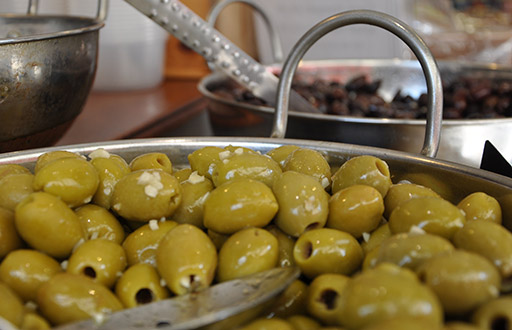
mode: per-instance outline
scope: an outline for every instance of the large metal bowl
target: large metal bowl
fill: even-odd
[[[482,191],[498,199],[503,209],[504,225],[512,231],[512,179],[501,175],[472,167],[426,157],[422,155],[371,147],[332,142],[293,139],[244,137],[187,137],[183,138],[157,138],[115,141],[45,148],[0,154],[0,164],[22,164],[30,169],[34,167],[37,157],[46,152],[58,150],[65,150],[86,155],[99,148],[103,148],[109,152],[119,155],[128,161],[143,153],[160,152],[167,154],[176,168],[189,167],[187,156],[194,151],[203,147],[212,146],[225,147],[229,145],[242,146],[264,153],[282,145],[293,145],[320,151],[333,167],[337,167],[349,159],[358,155],[373,155],[386,161],[389,165],[393,181],[397,182],[403,175],[419,175],[425,178],[431,178],[431,183],[438,182],[442,184],[450,199],[453,203],[457,203],[465,196],[473,192]]]
[[[109,152],[119,155],[128,161],[143,153],[156,152],[162,152],[167,154],[176,168],[187,167],[189,154],[203,147],[211,146],[224,147],[230,145],[246,147],[264,153],[282,145],[295,145],[300,147],[313,149],[322,153],[333,167],[339,166],[352,157],[359,155],[373,155],[386,161],[389,165],[393,182],[397,182],[405,175],[418,175],[432,183],[438,183],[443,186],[444,197],[455,203],[459,202],[461,198],[473,192],[479,191],[484,192],[498,199],[502,208],[504,226],[512,230],[512,178],[506,177],[472,167],[440,160],[420,155],[385,149],[332,142],[286,139],[280,138],[226,137],[192,138],[168,138],[115,141],[60,147],[56,147],[0,154],[0,164],[15,163],[24,165],[32,169],[37,159],[42,153],[62,149],[86,155],[99,148],[103,148]],[[281,114],[287,115],[285,105],[277,107],[276,118]],[[285,90],[284,85],[280,84],[280,91]],[[435,127],[438,132],[440,122]]]
[[[83,108],[91,88],[96,71],[99,29],[103,26],[106,4],[106,0],[99,0],[97,18],[34,15],[32,11],[27,15],[0,14],[0,152],[47,146],[57,141],[63,134]]]
[[[418,152],[423,142],[425,120],[366,118],[297,112],[291,109],[286,137],[340,142],[379,147],[410,152]],[[415,98],[426,92],[426,82],[420,65],[417,61],[395,60],[340,60],[338,61],[303,61],[299,69],[301,79],[316,78],[345,82],[357,75],[366,74],[373,80],[383,80],[379,91],[382,97],[390,101],[399,89]],[[476,167],[480,164],[485,141],[490,140],[508,160],[512,160],[512,118],[501,119],[443,120],[442,137],[438,154],[438,158]],[[268,136],[272,128],[273,108],[238,102],[213,92],[219,86],[230,84],[229,79],[218,73],[214,73],[200,80],[198,88],[208,102],[208,110],[214,134],[228,136]],[[498,67],[494,65],[478,64],[466,64],[450,62],[438,62],[443,82],[447,83],[462,75],[494,79],[512,79],[512,68]],[[277,72],[278,68],[269,68]]]

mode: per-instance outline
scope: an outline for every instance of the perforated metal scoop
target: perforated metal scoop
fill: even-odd
[[[96,320],[88,320],[59,327],[55,330],[83,330],[87,329],[104,330],[147,330],[156,329],[174,330],[195,329],[208,326],[208,329],[227,329],[237,325],[255,315],[242,313],[256,309],[276,296],[298,278],[300,271],[295,267],[283,267],[265,271],[242,278],[221,283],[199,292],[176,297],[129,309],[105,316],[104,321],[99,324]]]
[[[270,106],[275,106],[278,78],[266,70],[266,68],[235,45],[227,38],[220,33],[178,0],[125,0],[161,26],[193,50],[200,54],[217,69],[223,72],[247,88],[255,95],[265,100]],[[297,93],[290,93],[290,109],[297,111],[318,113],[319,111]]]

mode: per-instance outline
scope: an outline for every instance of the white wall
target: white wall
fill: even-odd
[[[326,18],[343,11],[358,9],[370,9],[384,12],[392,15],[410,24],[410,15],[406,7],[409,0],[318,0],[314,1],[308,0],[255,0],[263,7],[274,24],[281,38],[285,55],[286,56],[299,38],[309,29],[317,23]],[[350,58],[354,59],[365,58],[409,58],[410,56],[406,46],[396,37],[381,28],[364,25],[355,25],[341,28],[328,34],[317,42],[305,55],[304,59],[343,59]],[[255,13],[258,44],[261,51],[261,63],[272,63],[267,31],[258,15]]]

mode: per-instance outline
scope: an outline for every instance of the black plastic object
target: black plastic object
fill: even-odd
[[[489,171],[506,176],[512,177],[512,166],[503,156],[499,151],[488,139],[485,143],[480,168],[481,169]]]

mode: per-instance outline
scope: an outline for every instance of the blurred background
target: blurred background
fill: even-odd
[[[128,4],[123,0],[109,0],[109,10],[104,27],[99,32],[98,60],[93,89],[77,119],[58,143],[62,145],[140,137],[196,135],[213,135],[210,123],[219,121],[211,120],[206,98],[199,90],[200,83],[212,73],[203,58]],[[285,58],[303,34],[321,20],[343,11],[359,9],[371,9],[395,16],[414,28],[424,39],[437,59],[482,64],[507,71],[512,67],[512,0],[323,0],[319,1],[301,0],[251,0],[260,6],[268,16],[280,38]],[[336,30],[325,36],[306,53],[305,60],[384,59],[412,59],[411,51],[397,37],[380,28],[364,25],[355,25]],[[259,14],[245,3],[232,3],[222,10],[215,23],[215,27],[247,53],[264,64],[274,64],[268,30]],[[74,15],[92,17],[96,15],[98,0],[39,0],[39,14]],[[181,0],[184,4],[201,17],[207,18],[210,11],[221,0]],[[0,0],[0,13],[26,13],[28,0]],[[489,104],[509,105],[508,100],[498,102],[493,97]],[[477,87],[485,91],[491,90],[483,83]],[[475,149],[470,143],[467,149]],[[508,88],[510,82],[503,84]]]
[[[512,64],[512,43],[511,24],[512,0],[323,0],[319,2],[304,0],[257,0],[272,21],[280,38],[285,56],[296,42],[308,29],[321,20],[341,11],[357,9],[373,9],[393,15],[415,28],[425,40],[438,59],[454,59],[489,63]],[[105,28],[101,30],[98,69],[94,89],[99,90],[125,90],[150,88],[159,84],[165,76],[196,79],[209,72],[202,58],[182,45],[177,40],[122,0],[110,0],[109,13]],[[413,56],[404,44],[388,32],[378,28],[367,26],[349,26],[331,33],[314,45],[306,55],[305,59],[327,59],[368,58],[372,59],[391,58],[409,59]],[[273,63],[268,31],[260,15],[245,4],[235,3],[223,9],[216,22],[216,27],[248,53],[263,63]],[[46,14],[51,13],[69,15],[94,16],[97,4],[95,0],[41,0],[39,13]],[[205,19],[215,0],[182,0],[186,5]],[[1,0],[0,12],[25,12],[27,2],[18,0]],[[137,80],[129,79],[136,76]]]

